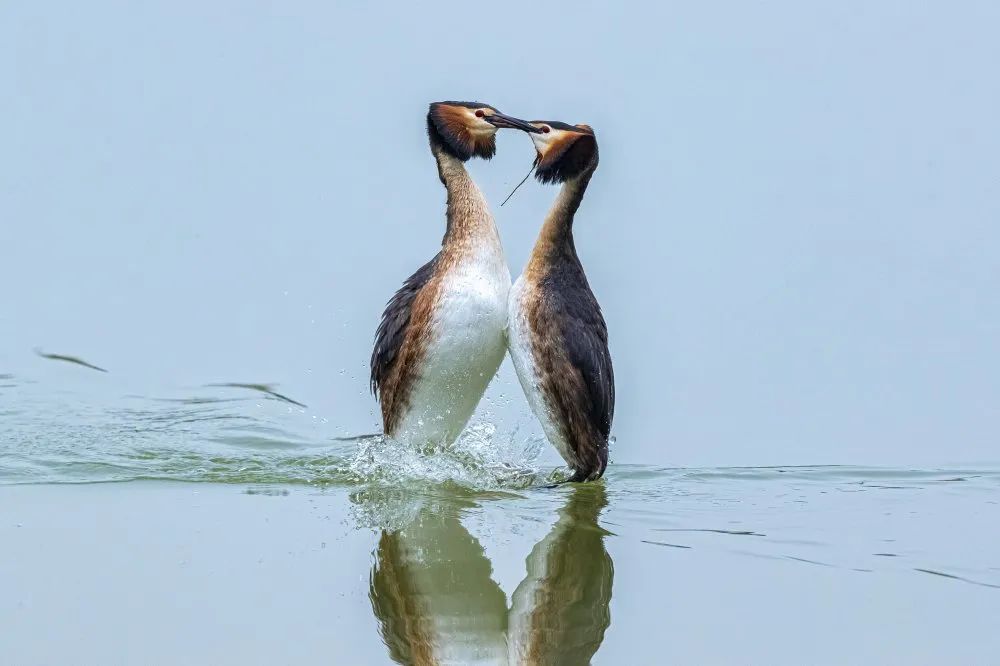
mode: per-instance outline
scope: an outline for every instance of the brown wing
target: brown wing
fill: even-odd
[[[418,296],[434,275],[440,257],[440,253],[408,278],[387,304],[375,335],[375,342],[370,362],[371,374],[370,383],[372,392],[378,397],[382,407],[385,430],[389,433],[394,420],[393,415],[398,413],[397,406],[402,402],[409,383],[399,367],[408,338],[414,339],[412,328],[421,314],[413,312]]]
[[[590,295],[593,304],[583,312],[576,312],[563,319],[562,335],[569,361],[582,376],[587,396],[584,407],[589,420],[606,441],[609,436],[614,414],[615,392],[613,367],[608,346],[608,336],[606,324],[597,301]]]
[[[577,459],[576,476],[582,479],[599,478],[607,464],[607,445],[614,414],[615,394],[613,367],[608,346],[607,327],[599,305],[589,287],[580,266],[570,264],[554,268],[543,282],[541,297],[534,326],[538,338],[546,341],[548,359],[540,364],[544,369],[543,386],[547,400],[559,416],[566,437]]]

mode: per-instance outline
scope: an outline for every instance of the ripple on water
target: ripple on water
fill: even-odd
[[[149,398],[134,395],[105,404],[79,395],[55,396],[49,392],[34,404],[27,399],[5,424],[9,430],[0,441],[0,483],[73,483],[151,480],[201,482],[328,485],[333,484],[382,483],[389,484],[407,480],[446,483],[475,488],[525,487],[544,480],[535,464],[543,442],[538,438],[523,438],[514,433],[499,433],[492,423],[473,424],[458,442],[451,447],[418,451],[376,435],[337,441],[297,413],[284,414],[258,408],[257,401],[238,397],[192,396]]]
[[[7,407],[0,439],[0,483],[81,483],[150,480],[242,484],[252,493],[282,496],[293,485],[349,486],[357,524],[391,530],[412,522],[417,512],[461,511],[491,503],[518,520],[545,522],[569,489],[533,490],[554,480],[551,466],[539,462],[544,440],[503,431],[491,422],[474,423],[452,447],[416,450],[374,435],[339,441],[298,410],[261,409],[258,400],[237,396],[210,397],[203,388],[190,396],[104,400],[78,394],[32,391],[37,386],[17,379],[19,401]],[[793,567],[838,570],[850,576],[882,571],[903,572],[923,580],[992,588],[1000,584],[994,553],[1000,473],[997,469],[899,469],[831,465],[711,468],[680,468],[612,464],[604,482],[609,503],[601,524],[659,558],[750,557]]]

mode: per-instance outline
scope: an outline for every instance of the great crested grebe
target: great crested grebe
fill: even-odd
[[[371,361],[371,388],[380,401],[384,434],[423,445],[449,445],[460,435],[497,370],[504,356],[507,302],[511,279],[495,223],[483,194],[465,169],[464,162],[474,156],[489,160],[496,152],[495,136],[498,128],[512,128],[530,132],[541,132],[524,121],[504,115],[491,106],[479,103],[445,101],[431,104],[426,120],[431,151],[436,161],[439,176],[447,191],[447,227],[440,252],[408,278],[388,303],[377,330]]]
[[[572,224],[590,180],[598,164],[598,147],[593,130],[588,126],[546,121],[531,121],[541,131],[530,135],[537,151],[535,178],[544,183],[562,183],[562,188],[545,219],[527,266],[510,291],[508,322],[509,351],[529,403],[547,437],[574,472],[569,481],[587,481],[601,478],[607,466],[609,434],[613,418],[615,395],[613,370],[608,345],[607,327],[599,305],[590,288],[574,244]]]

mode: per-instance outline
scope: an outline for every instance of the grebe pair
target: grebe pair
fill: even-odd
[[[380,402],[385,435],[413,442],[449,445],[460,435],[509,348],[525,396],[548,438],[573,470],[572,482],[599,479],[607,466],[609,434],[614,410],[614,382],[605,322],[574,247],[572,223],[599,159],[596,138],[591,127],[546,121],[528,122],[502,114],[489,105],[463,102],[432,103],[426,120],[431,150],[447,193],[447,229],[439,253],[407,279],[387,305],[378,328],[371,360],[371,385]],[[495,136],[499,128],[519,129],[530,134],[536,150],[535,173],[539,181],[563,185],[546,218],[527,265],[513,287],[494,220],[482,193],[463,166],[470,157],[489,159],[496,153]]]

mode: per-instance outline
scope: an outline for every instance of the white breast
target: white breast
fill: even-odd
[[[498,239],[494,242],[484,242],[445,275],[431,326],[432,335],[427,347],[423,365],[410,395],[409,408],[401,422],[397,437],[422,445],[449,445],[460,435],[498,369],[504,354],[508,296],[511,280]]]
[[[545,436],[567,463],[571,464],[572,459],[568,453],[568,446],[557,420],[545,401],[540,385],[540,379],[532,336],[525,312],[526,306],[535,293],[521,275],[514,284],[510,291],[508,311],[508,347],[518,378],[530,407],[542,426]]]

